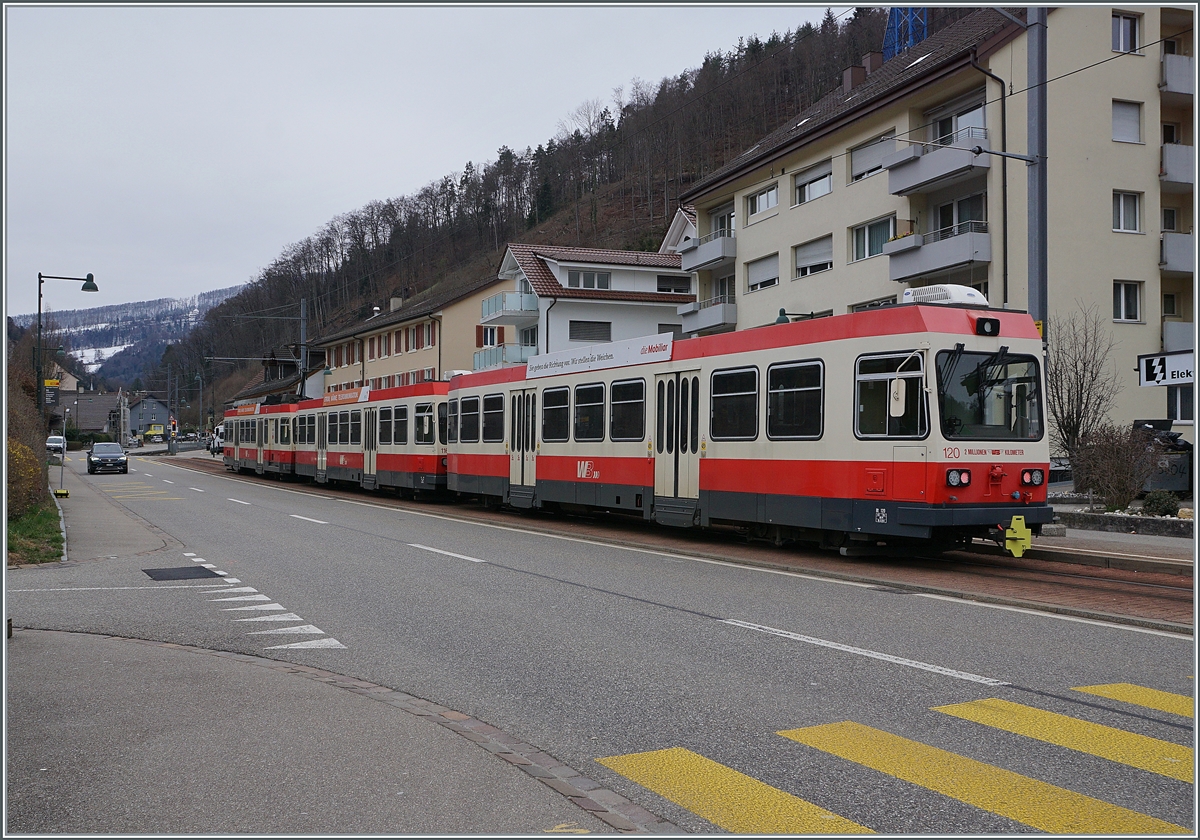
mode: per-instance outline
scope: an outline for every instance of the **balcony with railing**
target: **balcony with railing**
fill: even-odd
[[[520,324],[535,321],[538,315],[538,299],[536,295],[517,292],[502,292],[483,300],[481,306],[481,323],[502,324]]]
[[[1162,59],[1162,72],[1159,86],[1164,103],[1172,105],[1188,105],[1195,92],[1195,73],[1194,60],[1192,56],[1176,54],[1163,54]]]
[[[701,334],[727,331],[736,328],[737,320],[736,300],[733,294],[723,294],[701,301],[680,305],[677,310],[682,319],[682,331],[687,334]]]
[[[1194,273],[1195,257],[1192,233],[1163,232],[1161,236],[1159,269],[1165,273],[1180,275]]]
[[[473,362],[473,370],[477,371],[509,365],[523,364],[530,358],[537,354],[537,348],[532,346],[508,343],[484,348],[474,353]]]
[[[732,263],[736,257],[736,239],[733,229],[720,229],[697,239],[686,239],[679,250],[681,258],[681,269],[686,272],[717,269]]]
[[[932,143],[911,143],[884,158],[883,166],[888,172],[889,192],[894,195],[909,195],[928,192],[950,186],[985,172],[990,168],[990,156],[986,154],[975,155],[972,149],[978,147],[984,150],[990,150],[987,129],[973,126],[959,130]]]
[[[1160,183],[1162,191],[1166,193],[1184,193],[1193,191],[1195,166],[1195,151],[1193,146],[1178,144],[1163,144],[1161,148]]]
[[[889,276],[891,280],[900,281],[974,263],[991,263],[991,243],[987,221],[966,221],[924,234],[913,233],[895,238],[884,244],[883,252],[889,256]]]

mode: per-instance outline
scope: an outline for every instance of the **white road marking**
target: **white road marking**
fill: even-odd
[[[143,472],[143,476],[144,475],[147,477],[153,477],[152,474],[146,473]]]
[[[268,596],[261,594],[256,594],[252,595],[249,595],[215,599],[209,599],[210,602],[231,601],[267,601],[271,600]]]
[[[193,487],[188,488],[195,491],[203,493],[205,491],[201,489]]]
[[[248,633],[248,635],[281,634],[314,634],[325,635],[325,633],[312,624],[299,626],[278,628],[267,630]]]
[[[484,563],[488,561],[463,555],[418,544],[408,544],[412,547],[431,552],[466,560],[477,563]]]
[[[230,584],[237,583],[241,583],[240,579],[226,577],[225,582]],[[226,573],[221,573],[224,574]]]
[[[318,524],[329,524],[328,522],[299,515],[293,514],[292,513],[291,517],[311,522]]]
[[[227,500],[240,504],[249,506],[251,503],[232,498],[228,498]]]
[[[184,551],[183,556],[188,557],[194,557],[196,553],[189,552],[185,552]]]
[[[347,647],[335,639],[329,638],[301,642],[274,646],[266,648],[267,650],[274,649],[290,649],[313,648],[333,648],[344,649]]]
[[[193,557],[193,562],[200,563],[204,563],[206,562],[205,558],[195,557],[194,559]]]
[[[229,583],[241,582],[230,578],[228,581],[223,581],[219,584],[190,584],[159,586],[96,587],[48,588],[26,589],[8,589],[9,593],[24,592],[85,591],[110,591],[133,590],[153,590],[187,588],[211,588],[217,586],[225,587]]]
[[[227,593],[233,593],[237,592],[248,593],[257,593],[258,590],[249,586],[243,586],[241,587],[234,587],[226,588],[220,591]]]
[[[175,482],[169,480],[164,479],[162,480],[165,484],[166,483],[174,484]]]
[[[212,569],[215,568],[215,564],[207,563],[202,562],[201,565],[206,568]],[[201,557],[197,562],[204,560]]]
[[[1192,636],[1169,631],[1163,631],[1149,628],[1118,624],[1099,620],[1054,613],[1046,613],[1029,609],[1005,605],[989,603],[929,593],[912,593],[918,596],[968,605],[1021,613],[1073,622],[1095,625],[1115,629],[1119,629],[1188,641],[1194,641]]]
[[[232,619],[235,621],[244,622],[279,621],[303,621],[303,619],[297,615],[291,612],[282,614],[240,619]]]
[[[994,686],[1010,685],[1003,681],[896,656],[794,633],[774,628],[733,619],[721,619],[722,623],[779,636],[814,645],[838,650],[901,665],[944,675],[958,679]]]
[[[259,604],[241,607],[227,608],[222,608],[222,611],[238,611],[259,610],[282,611],[286,609],[283,606],[276,603],[263,605]]]

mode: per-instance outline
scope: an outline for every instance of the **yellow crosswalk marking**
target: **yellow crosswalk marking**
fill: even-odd
[[[739,833],[843,834],[873,833],[870,829],[683,748],[670,748],[648,752],[596,759],[601,764],[728,831]]]
[[[1125,683],[1075,687],[1073,690],[1174,714],[1194,719],[1194,700],[1190,697]]]
[[[934,710],[981,724],[1134,767],[1190,783],[1194,783],[1194,756],[1192,748],[1000,699],[985,699],[966,703],[935,707]]]
[[[827,725],[783,731],[778,734],[982,809],[1050,833],[1093,834],[1140,834],[1191,833],[1188,829],[968,758],[849,721]]]

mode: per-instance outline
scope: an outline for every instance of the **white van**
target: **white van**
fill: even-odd
[[[223,425],[217,425],[214,429],[209,448],[213,455],[223,452]]]

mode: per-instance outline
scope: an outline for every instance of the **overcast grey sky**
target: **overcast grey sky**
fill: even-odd
[[[72,309],[191,294],[250,281],[289,245],[314,233],[333,217],[373,201],[409,194],[470,162],[492,161],[502,144],[519,151],[550,139],[570,112],[586,100],[612,101],[614,87],[628,90],[634,77],[650,83],[700,65],[706,52],[732,50],[741,36],[769,36],[821,18],[826,7],[800,4],[704,6],[232,6],[187,7],[43,6],[5,5],[5,288],[8,314],[36,312],[37,274],[95,276],[101,292],[86,295],[68,283],[50,280],[43,289],[45,309]]]

